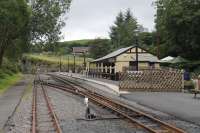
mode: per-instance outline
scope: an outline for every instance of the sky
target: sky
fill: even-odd
[[[105,38],[109,38],[110,25],[111,26],[112,26],[118,13],[121,11],[125,11],[129,8],[130,8],[133,14],[137,19],[138,23],[142,25],[150,31],[154,30],[154,25],[155,27],[154,21],[155,9],[152,4],[154,0],[72,0],[71,8],[69,12],[66,14],[65,21],[66,24],[64,28],[63,26],[62,33],[64,38],[60,41],[78,40],[83,39]]]

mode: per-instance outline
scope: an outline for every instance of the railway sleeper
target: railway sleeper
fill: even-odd
[[[127,119],[132,121],[133,122],[137,123],[142,127],[143,127],[149,131],[155,133],[186,133],[180,129],[177,129],[177,128],[170,125],[152,117],[141,112],[138,113],[142,115],[141,116],[137,116],[140,117],[138,119],[135,115],[136,118],[132,117],[126,113],[123,113],[122,110],[127,110],[126,109],[126,107],[123,109],[123,105],[114,102],[112,103],[109,98],[104,98],[106,97],[97,94],[93,94],[89,91],[83,91],[82,94],[88,97],[95,103],[102,104],[112,111],[113,109],[121,115],[127,117]],[[150,127],[146,126],[144,122],[146,122],[146,124],[150,123],[154,123],[156,124],[158,128],[154,129]],[[60,81],[66,80],[64,79],[60,79],[60,77],[59,76]],[[73,86],[72,83],[70,82],[70,86]],[[146,119],[145,121],[141,122],[143,120],[141,119]],[[77,85],[74,85],[76,86],[71,88],[73,88],[77,87]],[[66,81],[65,83],[69,83],[69,82]],[[78,85],[78,90],[80,88]],[[80,89],[83,90],[87,88]],[[131,111],[135,111],[131,109],[130,109]],[[118,109],[121,108],[122,108],[122,109]],[[153,124],[149,125],[150,126]],[[129,111],[129,107],[128,109]],[[137,113],[137,110],[136,111]]]

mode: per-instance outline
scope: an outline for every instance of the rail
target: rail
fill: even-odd
[[[49,112],[49,114],[52,119],[53,125],[56,132],[57,133],[62,133],[61,127],[60,126],[59,121],[57,117],[55,111],[54,113],[53,108],[49,98],[47,94],[46,89],[45,89],[39,76],[38,74],[38,79],[39,83],[41,86],[44,98]],[[35,86],[36,82],[36,80],[34,80],[33,96],[32,107],[32,126],[31,131],[32,133],[36,133],[38,132],[37,129],[38,124],[37,121],[37,87]]]
[[[123,117],[127,119],[133,123],[135,123],[139,125],[141,127],[152,133],[185,133],[185,131],[158,119],[151,116],[145,113],[135,109],[118,101],[115,101],[110,98],[104,96],[97,93],[91,91],[75,83],[64,78],[59,76],[51,75],[51,76],[57,80],[61,81],[62,82],[66,84],[64,85],[58,85],[44,82],[44,85],[50,86],[65,91],[75,94],[88,97],[90,100],[101,105],[110,109],[118,114]]]

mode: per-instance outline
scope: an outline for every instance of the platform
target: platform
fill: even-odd
[[[86,77],[85,75],[70,73],[60,72],[62,73],[58,73],[56,74],[61,74],[63,75],[72,77],[78,79],[82,80],[96,84],[101,85],[107,88],[108,89],[112,90],[113,91],[117,94],[120,95],[118,94],[124,93],[119,91],[119,85],[118,87],[119,82],[118,81],[114,81],[106,79],[94,78]]]
[[[195,99],[193,94],[183,93],[177,93],[151,92],[133,92],[135,93],[123,94],[122,93],[122,97],[128,100],[137,102],[139,104],[158,110],[172,115],[187,121],[193,122],[196,124],[200,125],[200,96]]]

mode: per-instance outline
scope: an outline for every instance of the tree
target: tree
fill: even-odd
[[[129,9],[124,13],[120,12],[116,18],[116,20],[113,26],[111,26],[110,30],[110,36],[112,44],[114,48],[118,48],[122,46],[128,46],[133,45],[136,39],[137,30],[138,26],[136,18],[134,18],[132,14],[130,9]]]
[[[179,55],[189,59],[200,59],[200,37],[199,39],[200,33],[200,1],[196,0],[157,0],[156,2],[157,12],[156,25],[157,33],[159,33],[161,37],[161,41],[162,45],[164,45],[166,53],[175,56]]]
[[[29,18],[30,14],[27,4],[24,0],[1,0],[0,3],[0,66],[2,65],[3,57],[8,47],[9,47],[12,45],[16,44],[17,41],[21,40],[21,42],[26,43],[28,40],[29,30],[28,26],[29,22]]]
[[[10,60],[15,61],[19,60],[22,56],[23,53],[28,52],[29,52],[29,49],[31,45],[30,44],[27,40],[20,39],[16,39],[13,44],[8,46],[7,50],[5,52],[5,57],[9,59]]]
[[[66,11],[68,11],[71,1],[72,0],[29,0],[32,2],[27,3],[28,0],[1,0],[0,3],[0,66],[1,66],[5,53],[9,56],[13,54],[12,51],[14,51],[14,55],[18,55],[23,52],[27,51],[30,46],[30,44],[34,44],[33,48],[37,45],[41,45],[39,47],[43,48],[45,44],[53,44],[60,39],[61,35],[61,29],[65,24],[62,18],[63,18]],[[11,48],[9,52],[8,48]]]
[[[138,36],[139,40],[139,44],[145,46],[149,46],[154,45],[155,47],[156,43],[156,33],[154,32],[141,32],[141,34],[140,32]]]
[[[103,56],[104,56],[110,52],[109,49],[110,51],[110,41],[107,39],[94,39],[96,40],[92,41],[92,43],[90,51],[90,56],[95,59],[98,58],[99,58]]]
[[[33,0],[35,1],[31,3],[32,11],[31,19],[30,23],[31,29],[31,39],[32,43],[37,44],[37,43],[44,44],[49,43],[47,44],[52,44],[60,39],[61,31],[60,32],[61,29],[65,24],[62,18],[64,17],[64,15],[69,9],[71,2],[71,0]]]
[[[120,47],[121,44],[123,39],[124,25],[124,16],[122,12],[120,12],[116,18],[116,19],[113,26],[111,26],[110,30],[111,30],[109,34],[110,34],[111,41],[113,46],[113,48],[117,48]]]
[[[123,41],[124,46],[129,46],[133,45],[136,41],[138,32],[138,26],[136,18],[134,18],[132,14],[130,9],[128,9],[125,14],[124,31],[125,32],[123,37],[124,41],[123,39],[124,43]]]

